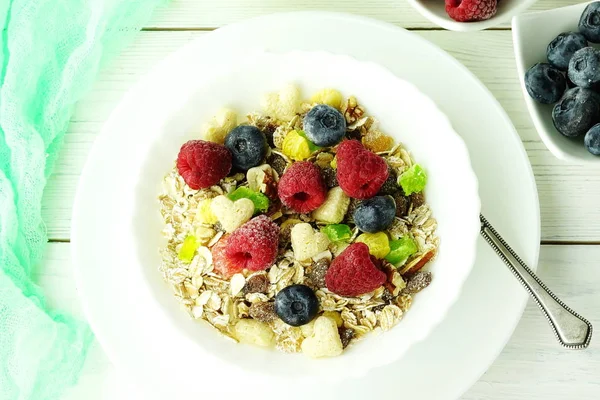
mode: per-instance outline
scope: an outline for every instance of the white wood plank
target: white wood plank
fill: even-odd
[[[567,165],[554,158],[540,141],[525,108],[513,59],[510,31],[490,31],[466,35],[454,32],[437,31],[419,33],[448,51],[471,69],[491,90],[506,110],[522,137],[536,176],[542,212],[542,239],[554,241],[600,241],[600,224],[592,222],[600,219],[600,169]],[[108,116],[126,90],[144,73],[160,60],[189,41],[206,33],[202,32],[142,32],[135,43],[101,73],[92,91],[78,104],[66,137],[63,152],[49,181],[43,204],[43,212],[50,239],[69,239],[71,209],[78,178],[93,141]]]
[[[600,382],[597,375],[600,370],[600,341],[594,340],[588,350],[582,351],[564,350],[556,341],[545,319],[534,304],[530,302],[512,338],[497,360],[476,384],[463,396],[463,400],[523,400],[574,399],[573,391],[577,389],[577,399],[592,400],[600,399]],[[549,287],[569,305],[586,317],[596,326],[600,326],[600,317],[597,311],[600,307],[600,274],[595,272],[600,255],[600,246],[562,246],[542,246],[540,261],[539,274]],[[96,344],[90,353],[79,385],[71,390],[65,399],[112,400],[146,397],[136,396],[135,389],[121,379]],[[70,262],[69,243],[55,243],[49,245],[46,260],[36,273],[36,279],[46,291],[51,304],[81,315]]]
[[[155,28],[214,28],[252,17],[280,12],[311,10],[344,12],[371,17],[402,26],[408,28],[438,28],[423,17],[404,0],[308,0],[174,0],[168,3],[168,7],[158,10],[148,27]],[[580,3],[582,0],[541,0],[530,9],[534,11],[544,10]],[[507,28],[510,23],[506,23],[501,26]],[[429,0],[442,2],[444,0]]]

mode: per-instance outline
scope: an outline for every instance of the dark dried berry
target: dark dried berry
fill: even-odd
[[[360,140],[362,139],[362,134],[360,129],[353,129],[355,130],[347,131],[346,136],[348,139],[352,140],[352,139],[361,141]]]
[[[355,334],[354,330],[349,328],[342,327],[338,329],[339,335],[344,349],[349,345]]]
[[[254,319],[258,320],[262,322],[267,323],[271,322],[275,320],[277,316],[276,315],[274,306],[274,302],[259,302],[251,305],[249,309],[249,315]]]
[[[410,201],[409,197],[405,196],[400,190],[393,195],[396,205],[396,217],[402,218],[408,214],[408,212],[410,205]]]
[[[269,280],[267,276],[263,274],[258,274],[251,277],[247,280],[243,290],[245,294],[254,293],[267,293],[269,288]]]
[[[419,271],[408,279],[407,285],[404,289],[404,293],[414,294],[419,292],[425,288],[431,283],[432,279],[432,273],[428,271]]]
[[[325,183],[328,188],[332,188],[338,186],[339,186],[337,179],[336,172],[337,171],[330,167],[326,167],[321,169],[321,174]]]
[[[385,308],[386,305],[385,304],[381,304],[381,305],[376,306],[372,308],[373,313],[374,312],[381,311]]]
[[[410,199],[412,204],[413,209],[415,209],[419,207],[425,203],[425,196],[423,192],[419,192],[417,193],[413,193],[410,195]]]
[[[280,177],[283,175],[284,171],[287,166],[287,163],[285,159],[280,155],[272,152],[270,156],[267,159],[267,163],[277,172]]]
[[[325,276],[330,264],[328,260],[323,258],[319,260],[308,269],[306,273],[306,284],[314,288],[322,288],[326,287]]]
[[[394,297],[391,292],[387,289],[384,289],[384,291],[381,298],[387,304],[388,304],[392,301]]]
[[[378,195],[393,195],[397,193],[400,189],[397,183],[397,176],[395,172],[390,168],[388,168],[388,177],[381,187]]]
[[[265,135],[268,144],[271,148],[275,148],[273,136],[274,133],[277,128],[277,126],[273,124],[269,123],[269,124],[265,125],[263,129],[262,130]]]

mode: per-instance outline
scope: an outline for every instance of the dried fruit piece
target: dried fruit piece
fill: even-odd
[[[390,253],[384,258],[390,263],[397,267],[403,265],[407,259],[418,251],[418,248],[415,242],[409,235],[406,235],[401,238],[390,242]]]
[[[260,321],[264,323],[269,323],[273,321],[277,318],[274,307],[274,302],[256,302],[251,305],[249,309],[249,315],[254,319]]]
[[[268,277],[263,273],[249,277],[244,286],[243,291],[245,294],[254,293],[267,293],[269,288],[270,283]]]
[[[351,200],[340,187],[334,187],[328,191],[326,199],[317,209],[313,211],[312,216],[316,221],[332,224],[338,224],[343,220]]]
[[[211,253],[214,267],[214,271],[218,273],[223,277],[228,279],[234,275],[241,272],[243,268],[242,266],[235,263],[227,257],[225,252],[227,245],[229,235],[224,235],[211,249]]]
[[[176,164],[178,172],[188,186],[195,190],[209,187],[218,183],[220,180],[228,175],[232,166],[232,153],[225,147],[218,144],[201,140],[192,140],[187,142],[181,147]]]
[[[223,229],[228,233],[232,232],[251,218],[254,213],[254,203],[249,199],[244,198],[234,201],[223,195],[221,195],[212,199],[211,204],[211,210],[218,219]]]
[[[301,261],[306,260],[322,252],[328,248],[330,242],[327,236],[320,232],[315,232],[311,225],[307,223],[301,223],[293,226],[291,233],[291,242],[295,258]]]
[[[246,343],[263,347],[271,347],[274,343],[274,334],[271,328],[266,324],[255,319],[241,319],[236,324],[234,328],[235,337],[242,343]]]
[[[338,328],[339,334],[341,341],[343,349],[344,349],[348,346],[355,335],[355,331],[352,329],[343,327],[339,327],[341,328]]]
[[[398,185],[397,180],[397,176],[395,172],[392,168],[388,167],[388,177],[380,189],[378,195],[394,195],[400,191],[400,187]]]
[[[261,104],[267,115],[279,120],[288,121],[295,117],[301,103],[301,97],[300,88],[292,83],[284,87],[278,92],[274,92],[265,94],[262,99]]]
[[[328,237],[331,242],[333,242],[345,240],[349,240],[352,236],[352,231],[348,225],[342,224],[331,224],[333,225],[328,225],[321,228],[321,232],[325,233]]]
[[[179,259],[187,263],[191,262],[200,244],[197,240],[195,236],[191,235],[187,235],[185,239],[178,254]]]
[[[294,225],[303,222],[298,219],[291,218],[286,220],[281,224],[280,229],[280,247],[284,248],[291,243],[291,231]]]
[[[427,175],[423,168],[418,164],[414,164],[414,165],[401,174],[398,179],[398,183],[402,188],[406,195],[423,191],[426,185],[427,181]]]
[[[322,104],[326,104],[339,110],[341,106],[343,100],[342,96],[340,92],[334,89],[329,88],[325,88],[318,91],[311,97],[310,101],[313,103]]]
[[[394,145],[394,139],[391,137],[386,135],[379,131],[375,130],[370,130],[366,135],[362,137],[362,144],[369,150],[376,152],[382,152],[390,150]]]
[[[354,243],[348,247],[339,255],[333,260],[325,278],[328,290],[341,296],[355,297],[372,291],[383,285],[387,280],[386,274],[377,268],[370,255],[368,246],[363,243]]]
[[[365,243],[369,248],[369,253],[376,258],[381,259],[387,256],[390,251],[390,246],[388,236],[383,232],[378,232],[376,233],[363,233],[357,237],[356,242],[361,243]]]
[[[224,143],[226,135],[237,126],[237,113],[230,109],[225,108],[218,111],[216,115],[209,121],[202,126],[202,136],[204,140],[220,144]]]
[[[425,204],[425,197],[423,192],[417,192],[419,193],[414,193],[410,195],[410,199],[413,209],[415,209]]]
[[[337,187],[339,184],[337,180],[337,171],[330,167],[325,167],[321,169],[321,173],[324,181],[327,187],[330,188]]]
[[[303,341],[301,346],[303,353],[313,358],[330,357],[340,355],[343,349],[343,346],[339,335],[337,326],[335,321],[325,316],[321,316],[314,321],[313,332],[312,336],[308,337]]]
[[[406,293],[414,294],[419,292],[428,286],[429,286],[432,280],[432,273],[428,271],[419,271],[409,278],[406,286],[403,291]]]
[[[255,191],[247,187],[241,186],[228,195],[228,198],[235,202],[236,201],[245,198],[251,200],[254,205],[254,212],[266,212],[269,207],[269,199],[263,194]]]
[[[212,225],[217,223],[218,219],[212,211],[211,206],[212,199],[205,199],[198,202],[197,212],[194,221],[199,223]]]
[[[322,258],[316,262],[310,267],[306,270],[306,284],[315,288],[322,288],[326,287],[325,276],[330,264],[329,260]]]
[[[397,191],[393,196],[394,200],[396,204],[396,214],[395,212],[396,217],[402,218],[408,214],[409,209],[410,205],[410,201],[408,197],[404,195],[403,191]],[[412,194],[411,196],[418,195],[416,194]]]
[[[288,163],[285,159],[285,158],[278,154],[274,152],[271,152],[271,155],[267,158],[267,162],[277,173],[280,178],[284,173],[284,172],[287,167]]]
[[[285,136],[282,147],[283,153],[292,160],[300,161],[309,158],[313,152],[317,151],[319,148],[309,141],[303,131],[296,130],[292,130]]]

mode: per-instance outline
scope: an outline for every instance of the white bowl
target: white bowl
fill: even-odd
[[[424,339],[443,319],[458,296],[475,260],[480,208],[478,185],[465,144],[452,128],[448,119],[432,101],[411,84],[398,78],[379,65],[345,56],[321,52],[294,52],[278,54],[253,49],[232,53],[225,48],[208,59],[191,44],[167,60],[135,91],[136,113],[116,114],[106,125],[83,172],[74,209],[73,234],[73,255],[77,270],[86,312],[97,336],[113,360],[121,360],[134,354],[140,365],[152,364],[152,369],[179,382],[212,382],[214,387],[235,385],[231,390],[272,385],[274,381],[290,385],[337,381],[365,375],[369,370],[397,361],[414,343]],[[413,306],[399,325],[384,334],[370,336],[337,358],[313,360],[301,355],[290,355],[230,342],[204,323],[193,321],[180,308],[158,271],[162,224],[158,211],[157,197],[164,174],[170,170],[181,144],[197,135],[194,129],[224,105],[244,112],[257,110],[261,94],[279,88],[290,81],[299,84],[306,95],[322,87],[337,87],[346,95],[354,94],[381,123],[382,129],[404,143],[429,173],[427,196],[439,225],[438,232],[441,242],[438,258],[429,266],[435,277],[431,285],[416,297]],[[190,387],[200,395],[203,387]]]
[[[501,0],[496,14],[488,20],[475,22],[458,22],[449,17],[445,10],[445,0],[406,0],[425,17],[435,24],[449,30],[466,32],[469,31],[477,31],[497,26],[508,21],[512,17],[522,12],[534,4],[538,0]]]
[[[512,22],[513,39],[516,63],[523,94],[530,115],[540,137],[549,150],[559,159],[576,164],[591,164],[600,165],[600,157],[592,155],[585,147],[583,143],[583,138],[570,139],[559,133],[554,126],[551,117],[553,105],[544,105],[533,100],[529,95],[525,87],[524,78],[526,71],[535,64],[541,62],[547,62],[546,53],[547,46],[558,34],[568,31],[578,31],[578,23],[581,15],[588,3],[583,3],[577,5],[545,11],[525,14],[515,17]]]

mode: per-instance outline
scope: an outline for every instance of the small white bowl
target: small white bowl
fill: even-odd
[[[477,31],[497,26],[507,21],[512,17],[524,11],[538,0],[501,0],[496,14],[488,20],[476,22],[458,22],[449,17],[445,10],[445,0],[407,0],[411,5],[425,17],[435,24],[441,27],[449,30],[466,32],[469,31]]]
[[[578,23],[581,15],[588,3],[583,3],[577,5],[545,11],[525,14],[513,18],[512,25],[513,39],[516,63],[523,93],[528,110],[540,137],[548,149],[559,159],[576,164],[591,164],[600,165],[600,157],[592,155],[585,147],[582,138],[571,139],[564,136],[557,131],[553,124],[551,116],[553,105],[544,105],[533,100],[526,91],[524,80],[524,75],[529,68],[539,62],[547,62],[546,51],[548,45],[560,32],[573,31],[578,31]]]

